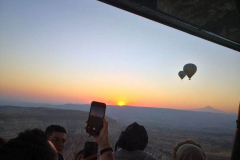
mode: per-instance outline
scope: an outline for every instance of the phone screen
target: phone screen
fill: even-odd
[[[93,135],[99,135],[100,132],[102,128],[104,115],[105,115],[106,105],[103,103],[97,102],[93,101],[95,102],[92,102],[90,111],[89,115],[87,128],[87,132]]]
[[[98,144],[95,142],[87,142],[85,143],[84,152],[84,158],[86,158],[92,155],[97,154],[98,150]],[[96,158],[91,159],[93,160],[97,160],[97,156]]]

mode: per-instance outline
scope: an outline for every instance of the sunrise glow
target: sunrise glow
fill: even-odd
[[[120,101],[119,100],[118,105],[122,106],[126,104],[122,101]]]
[[[166,108],[186,110],[196,109],[208,106],[227,112],[238,112],[240,89],[240,74],[239,52],[227,48],[155,22],[103,4],[92,1],[76,1],[72,2],[64,1],[59,2],[37,1],[15,1],[1,0],[0,51],[0,101],[2,105],[16,104],[24,102],[59,104],[89,104],[93,101],[103,102],[107,105],[146,107]],[[197,71],[189,81],[187,77],[181,80],[178,74],[187,63],[194,63],[197,67]]]

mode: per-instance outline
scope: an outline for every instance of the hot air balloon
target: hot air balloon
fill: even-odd
[[[186,64],[183,68],[183,70],[188,77],[190,81],[191,79],[191,78],[195,73],[197,70],[197,68],[195,64],[190,63]]]
[[[185,76],[186,75],[184,71],[179,71],[179,73],[178,74],[181,79],[183,79]]]

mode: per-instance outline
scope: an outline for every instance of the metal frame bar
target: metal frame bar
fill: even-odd
[[[182,21],[165,13],[157,11],[155,11],[152,9],[143,6],[135,5],[131,5],[127,3],[122,0],[97,0],[105,3],[130,12],[141,16],[157,22],[179,30],[190,34],[204,39],[218,44],[232,49],[240,52],[240,43],[230,40],[213,33],[203,30],[202,29]]]

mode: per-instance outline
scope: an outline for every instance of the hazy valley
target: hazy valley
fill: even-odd
[[[122,130],[123,130],[130,124],[134,122],[144,125],[148,132],[149,138],[149,142],[146,151],[161,159],[170,159],[173,147],[179,142],[188,139],[194,140],[202,145],[207,154],[209,160],[221,160],[230,159],[231,152],[235,133],[237,115],[233,114],[210,113],[178,110],[157,108],[131,107],[126,106],[122,107],[114,106],[107,106],[106,116],[109,122],[109,126],[111,145],[114,146],[116,141]],[[28,107],[0,106],[0,136],[9,139],[15,136],[19,132],[29,128],[39,128],[45,130],[46,127],[51,124],[59,124],[65,127],[68,132],[68,139],[64,153],[65,158],[71,160],[78,150],[82,149],[84,142],[88,140],[94,140],[88,138],[84,129],[85,123],[84,121],[87,119],[90,105],[75,105],[73,104],[59,105],[36,104]],[[49,108],[41,108],[45,106]]]

